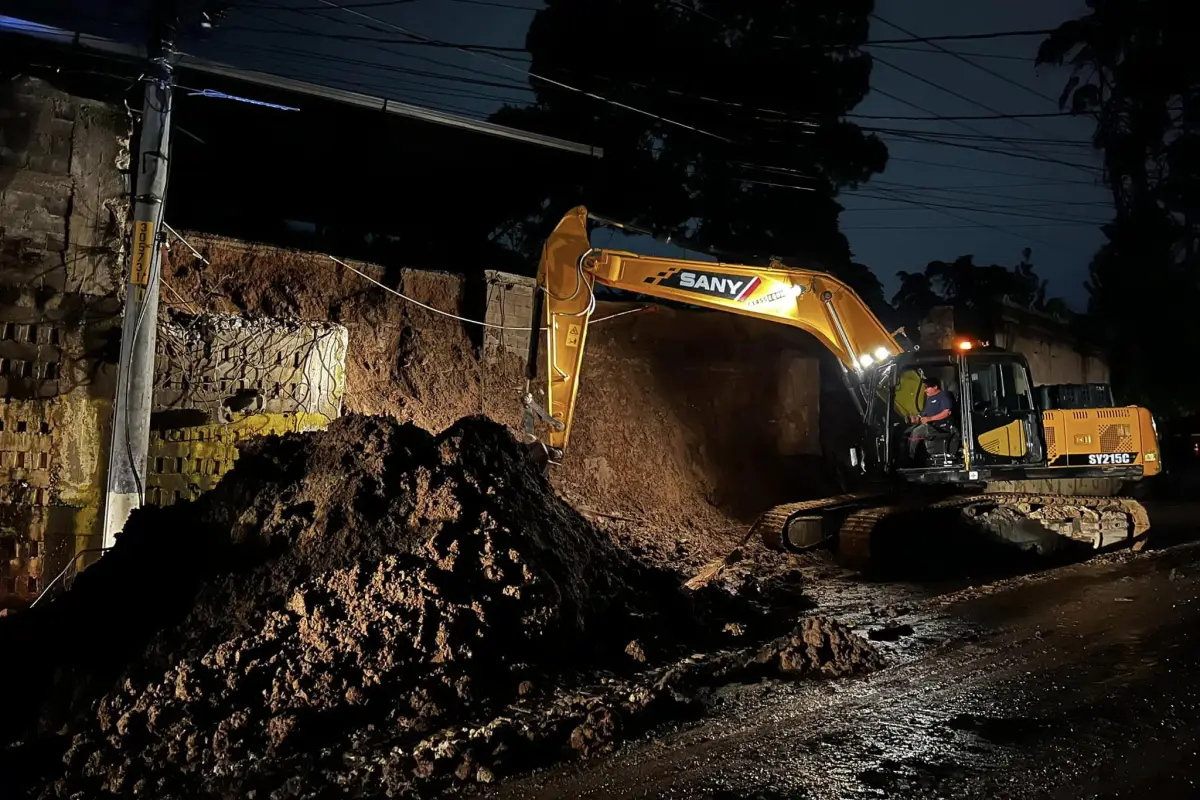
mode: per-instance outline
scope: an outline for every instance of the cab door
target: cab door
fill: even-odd
[[[1044,457],[1041,413],[1035,402],[1027,365],[1021,357],[980,355],[964,357],[964,410],[969,412],[969,428],[973,463],[980,465],[1000,466],[1031,465],[1042,463]]]

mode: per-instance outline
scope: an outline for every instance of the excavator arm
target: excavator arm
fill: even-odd
[[[624,251],[592,248],[587,229],[588,211],[578,206],[563,217],[544,246],[538,273],[528,367],[530,380],[536,380],[539,344],[544,336],[548,406],[540,408],[530,392],[526,391],[526,433],[532,438],[535,418],[540,418],[550,427],[549,444],[552,459],[560,458],[569,440],[589,320],[595,306],[594,287],[596,283],[628,291],[791,325],[812,334],[838,358],[858,402],[864,401],[869,388],[865,378],[872,366],[904,350],[853,290],[827,273],[778,267],[760,267],[644,256]]]

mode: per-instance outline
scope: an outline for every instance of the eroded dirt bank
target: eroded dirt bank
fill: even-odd
[[[0,621],[0,651],[28,656],[2,662],[0,683],[23,688],[0,722],[6,796],[317,797],[329,791],[414,793],[460,784],[485,784],[538,765],[596,753],[663,720],[696,715],[712,687],[767,677],[834,677],[877,669],[883,662],[872,646],[830,619],[810,616],[798,587],[776,584],[768,597],[736,596],[715,588],[685,593],[677,573],[638,561],[561,500],[506,428],[479,416],[460,420],[438,435],[386,418],[353,415],[319,433],[258,440],[247,446],[234,471],[198,501],[136,512],[116,548],[59,600]]]
[[[698,564],[729,548],[743,525],[769,505],[820,495],[832,489],[819,452],[819,345],[805,335],[782,326],[726,314],[665,309],[613,317],[640,305],[600,302],[590,330],[571,449],[565,464],[553,472],[554,485],[582,510],[635,520],[622,529],[631,544],[664,563]],[[464,415],[483,414],[518,431],[525,370],[520,357],[503,350],[481,352],[477,329],[403,301],[321,255],[187,233],[206,263],[179,246],[172,249],[164,274],[177,295],[163,296],[178,311],[199,308],[225,313],[336,322],[349,328],[346,410],[353,413],[384,414],[438,433]],[[415,300],[449,312],[482,317],[481,278],[380,267],[355,262],[354,266]]]

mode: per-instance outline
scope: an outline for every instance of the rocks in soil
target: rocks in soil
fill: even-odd
[[[763,675],[838,676],[877,668],[882,662],[868,644],[829,619],[807,618],[791,633],[760,648],[672,660],[680,649],[730,641],[722,627],[736,602],[713,591],[683,597],[676,575],[637,563],[559,498],[506,429],[482,417],[462,419],[439,436],[382,418],[348,416],[321,432],[252,441],[219,486],[195,502],[135,513],[113,552],[87,571],[64,598],[0,622],[0,650],[34,654],[22,665],[0,666],[0,681],[29,688],[0,725],[0,740],[53,756],[24,762],[26,796],[314,797],[328,791],[404,794],[454,783],[481,784],[570,754],[589,756],[666,718],[695,711],[697,687]]]

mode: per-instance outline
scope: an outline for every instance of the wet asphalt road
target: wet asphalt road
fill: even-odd
[[[612,757],[566,767],[504,785],[492,796],[508,798],[751,798],[963,798],[1200,797],[1200,541],[1200,508],[1176,506],[1159,511],[1155,523],[1164,549],[1116,555],[964,591],[891,586],[892,600],[907,593],[913,610],[901,619],[914,627],[914,634],[894,644],[880,644],[891,660],[889,668],[866,678],[823,683],[769,684],[725,690],[708,720],[627,746]]]

